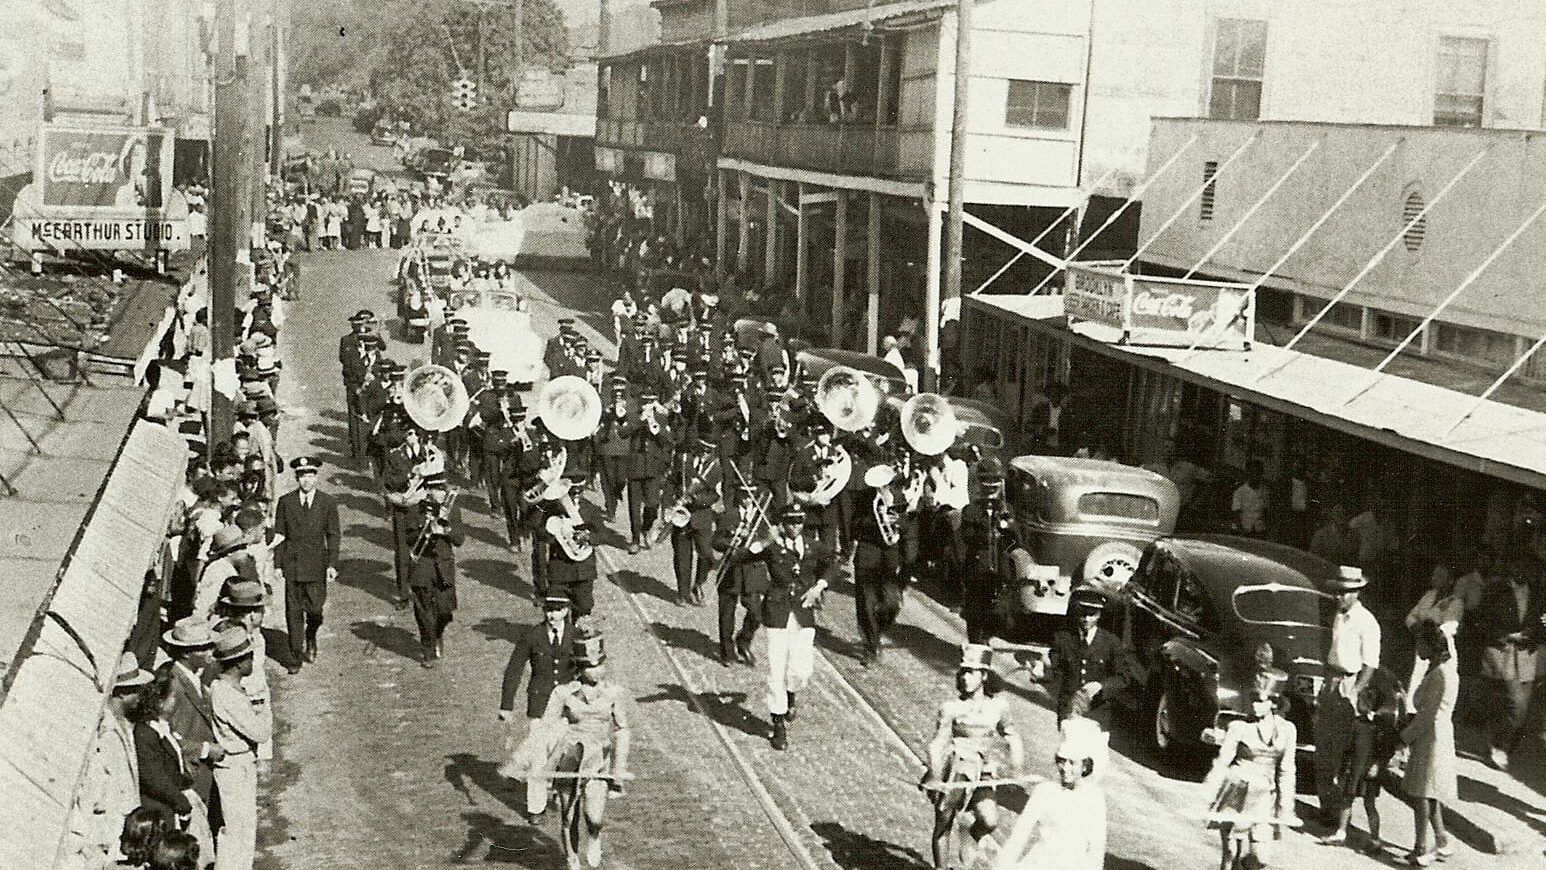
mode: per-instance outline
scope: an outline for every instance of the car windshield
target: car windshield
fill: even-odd
[[[1321,623],[1321,603],[1330,597],[1314,589],[1275,583],[1241,585],[1234,590],[1232,597],[1235,613],[1242,622],[1249,625],[1263,625],[1319,627]]]

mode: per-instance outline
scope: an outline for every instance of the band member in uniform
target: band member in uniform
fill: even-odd
[[[353,394],[349,403],[350,423],[351,455],[356,460],[368,458],[373,452],[372,435],[373,424],[390,400],[389,385],[390,375],[393,368],[392,361],[377,354],[370,369],[359,387]]]
[[[734,660],[753,666],[756,661],[750,647],[760,623],[763,597],[768,587],[767,567],[760,560],[743,558],[753,542],[764,548],[772,531],[771,524],[765,513],[770,497],[761,496],[755,484],[744,482],[737,487],[737,502],[719,515],[712,545],[721,556],[715,570],[718,580],[718,627],[721,665],[728,667]],[[738,601],[745,612],[740,630],[736,631],[735,620]]]
[[[351,331],[340,337],[337,356],[341,369],[347,411],[350,417],[350,443],[352,448],[355,443],[356,435],[353,420],[357,412],[354,404],[356,392],[363,381],[366,355],[365,348],[375,344],[375,337],[371,331],[374,314],[367,310],[360,310],[350,317]]]
[[[594,450],[598,463],[606,513],[609,520],[615,520],[617,507],[627,488],[629,456],[631,452],[636,414],[627,398],[628,382],[624,377],[613,377],[611,385],[611,402],[604,405],[599,426],[594,436]]]
[[[671,540],[679,604],[703,604],[703,590],[713,562],[712,541],[716,505],[721,499],[724,474],[710,430],[700,428],[691,449],[679,452],[667,486],[667,499],[672,505],[665,518],[672,527]]]
[[[676,428],[680,431],[694,431],[706,422],[708,407],[711,401],[708,384],[709,378],[709,370],[706,364],[700,361],[694,364],[690,372],[689,385],[677,399],[675,412],[677,419]]]
[[[1057,705],[1058,721],[1080,716],[1094,720],[1104,731],[1109,729],[1116,701],[1138,670],[1131,649],[1113,633],[1099,626],[1100,617],[1105,607],[1105,597],[1097,590],[1086,587],[1074,591],[1071,609],[1072,627],[1058,632],[1055,636],[1049,658],[1048,687]]]
[[[838,511],[835,494],[829,494],[824,498],[817,493],[829,479],[830,471],[841,459],[840,448],[834,442],[834,428],[829,420],[818,411],[809,414],[810,442],[797,450],[790,464],[787,479],[792,502],[800,504],[806,509],[806,528],[835,549],[837,545]]]
[[[973,643],[986,643],[996,629],[998,621],[995,606],[999,586],[1015,551],[1024,551],[1011,509],[1003,500],[1003,466],[998,459],[989,457],[979,466],[980,499],[967,505],[962,515],[962,533],[965,544],[965,560],[963,584],[962,615],[967,627],[968,640]]]
[[[421,640],[421,664],[428,669],[442,656],[444,630],[452,620],[457,604],[455,548],[462,545],[465,540],[458,507],[451,503],[445,473],[426,474],[423,483],[425,496],[419,506],[420,520],[414,531],[413,560],[410,578],[414,613]]]
[[[406,431],[415,425],[407,413],[403,400],[406,368],[394,362],[387,372],[384,388],[386,395],[372,419],[369,437],[371,459],[379,475],[385,475],[394,449],[402,445]]]
[[[576,677],[570,653],[576,630],[569,599],[565,596],[543,598],[544,620],[527,630],[513,650],[503,674],[499,720],[509,723],[514,717],[515,705],[523,674],[529,671],[526,687],[526,706],[527,734],[531,733],[545,711],[550,697],[556,687],[570,682]],[[533,777],[526,782],[526,810],[528,821],[533,822],[546,809],[547,783]]]
[[[769,586],[763,601],[762,623],[767,627],[769,669],[767,702],[772,719],[771,746],[780,750],[787,748],[787,723],[796,719],[796,695],[807,683],[813,670],[816,614],[823,593],[837,576],[838,566],[831,547],[805,529],[806,512],[798,505],[790,505],[780,514],[780,529],[765,548],[757,541],[748,547],[749,555],[760,556],[769,571]]]
[[[855,605],[860,638],[865,648],[860,663],[867,667],[880,659],[882,652],[882,634],[894,624],[902,605],[903,593],[900,548],[902,535],[903,499],[894,468],[888,465],[874,465],[865,474],[864,485],[851,526],[854,546],[853,572],[855,588]]]
[[[518,393],[504,380],[505,372],[496,370],[493,375],[498,388],[491,387],[488,395],[494,395],[492,402],[486,402],[487,411],[478,411],[479,427],[482,431],[479,451],[482,482],[488,499],[491,513],[497,516],[507,516],[511,508],[507,501],[504,484],[507,474],[507,460],[517,439],[515,409],[522,406]]]
[[[796,450],[794,410],[783,392],[769,390],[765,396],[769,411],[755,438],[753,480],[772,495],[772,505],[781,507],[789,503],[788,472]]]
[[[972,814],[968,838],[959,849],[961,866],[971,867],[998,825],[998,809],[993,786],[971,787],[971,783],[993,780],[1007,774],[1014,776],[1024,765],[1024,747],[1013,722],[1006,699],[999,693],[1002,685],[990,662],[994,651],[988,646],[968,643],[963,648],[962,660],[956,672],[957,696],[944,702],[939,709],[935,735],[928,747],[928,770],[922,786],[935,806],[931,848],[935,868],[950,867],[949,842],[958,815],[964,811]],[[1000,742],[1008,749],[1009,771],[1000,770],[998,748]]]
[[[425,482],[430,475],[443,474],[445,469],[444,458],[438,448],[424,442],[417,427],[411,424],[401,432],[402,442],[387,453],[383,478],[386,500],[390,508],[394,542],[394,562],[397,585],[396,607],[403,609],[408,605],[411,595],[410,577],[413,567],[412,549],[418,520],[419,504],[425,499]]]
[[[674,430],[667,413],[654,390],[646,388],[639,396],[638,417],[631,431],[630,446],[626,466],[628,507],[631,538],[628,550],[631,555],[652,544],[647,535],[659,516],[664,478],[669,474],[673,463],[673,444]]]
[[[302,661],[315,662],[318,654],[317,639],[327,595],[327,583],[336,578],[340,536],[340,526],[337,505],[333,497],[316,489],[320,465],[313,457],[298,457],[291,462],[298,488],[279,498],[274,523],[276,546],[275,561],[284,582],[285,617],[290,650],[288,669],[291,674],[300,671]]]
[[[541,597],[567,597],[572,603],[572,609],[577,619],[591,614],[594,604],[594,587],[597,571],[590,531],[579,511],[581,484],[560,477],[544,494],[539,513],[542,520],[533,563],[540,561],[540,570],[533,575],[537,578],[536,594]]]

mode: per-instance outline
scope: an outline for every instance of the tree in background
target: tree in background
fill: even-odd
[[[562,16],[552,0],[521,0],[519,14],[514,0],[503,5],[477,4],[463,0],[347,0],[337,3],[295,4],[292,15],[291,81],[317,87],[330,84],[368,95],[413,121],[418,130],[446,142],[478,143],[497,138],[502,131],[504,110],[513,107],[522,68],[539,68],[560,72],[570,65],[570,47]],[[478,81],[479,28],[484,49],[477,109],[471,112],[458,111],[450,102],[451,83],[464,72]]]

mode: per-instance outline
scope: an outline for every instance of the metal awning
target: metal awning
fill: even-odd
[[[769,42],[799,37],[815,36],[846,28],[876,23],[905,16],[954,8],[957,0],[902,0],[902,2],[884,3],[867,7],[826,14],[783,19],[747,29],[727,40],[731,43],[748,43]]]

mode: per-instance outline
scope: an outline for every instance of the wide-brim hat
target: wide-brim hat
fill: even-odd
[[[1368,581],[1360,567],[1343,565],[1338,567],[1338,576],[1331,581],[1329,585],[1334,592],[1342,593],[1361,590],[1367,586]]]
[[[957,670],[991,670],[993,651],[992,647],[984,644],[967,643],[962,646],[962,658]]]
[[[113,683],[113,689],[123,689],[139,687],[149,683],[155,678],[152,673],[142,668],[135,653],[131,651],[126,651],[120,656]]]
[[[224,526],[215,532],[211,540],[209,551],[210,558],[215,558],[241,548],[246,545],[246,534],[237,526]]]
[[[231,626],[217,633],[214,640],[214,659],[223,662],[237,660],[254,652],[249,631],[241,626]]]
[[[167,646],[183,649],[191,649],[214,646],[215,639],[207,620],[194,616],[189,616],[180,620],[169,630],[163,633],[163,641]]]
[[[269,601],[269,595],[261,582],[250,580],[241,580],[227,583],[224,595],[218,600],[220,604],[230,607],[248,609],[256,609],[266,607]]]

